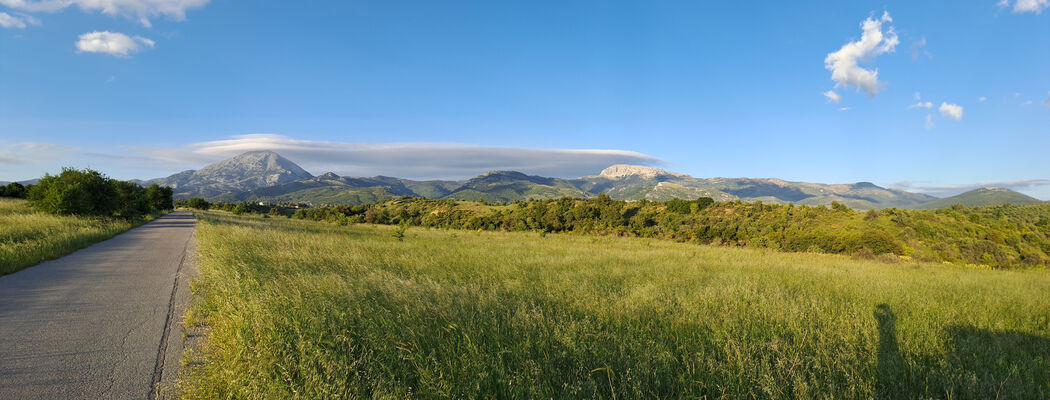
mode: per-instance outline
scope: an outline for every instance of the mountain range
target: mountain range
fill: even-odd
[[[884,188],[868,182],[845,184],[823,184],[760,178],[700,178],[650,167],[630,165],[612,165],[597,175],[568,179],[535,176],[513,171],[494,171],[463,181],[435,180],[412,180],[385,176],[365,177],[343,177],[330,172],[315,177],[293,162],[271,151],[252,151],[209,165],[199,170],[188,170],[167,177],[138,182],[144,185],[157,184],[173,187],[176,198],[202,197],[214,201],[289,202],[316,204],[364,204],[401,196],[413,196],[439,199],[484,200],[492,202],[568,197],[589,198],[603,192],[618,200],[662,200],[710,197],[717,201],[759,201],[778,204],[823,205],[838,202],[856,209],[901,208],[937,208],[959,203],[976,205],[1009,203],[1026,204],[1040,201],[1006,189],[982,189],[993,195],[976,191],[945,199],[901,190]]]

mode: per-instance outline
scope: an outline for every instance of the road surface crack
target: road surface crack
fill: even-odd
[[[169,331],[173,323],[176,299],[179,283],[189,244],[193,237],[191,233],[184,244],[182,254],[177,267],[170,297],[163,330],[161,341],[158,347],[157,355],[150,389],[150,398],[154,399],[158,397],[158,387],[160,382],[163,377],[163,370],[165,362],[167,345],[169,338]]]

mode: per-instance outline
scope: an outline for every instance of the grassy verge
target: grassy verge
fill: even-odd
[[[199,300],[189,312],[189,323],[205,326],[209,334],[182,389],[186,398],[976,398],[1046,398],[1050,393],[1050,276],[1046,270],[998,271],[919,263],[888,264],[837,256],[714,247],[632,238],[409,229],[402,242],[390,226],[337,225],[305,221],[203,213],[198,226],[201,277],[193,286]]]
[[[153,216],[132,221],[116,218],[90,218],[47,214],[35,211],[27,205],[25,200],[4,198],[0,198],[0,275],[8,274],[50,259],[58,258],[90,245],[110,238],[120,233],[149,221]]]

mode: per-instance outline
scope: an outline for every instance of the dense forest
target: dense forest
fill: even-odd
[[[1006,268],[1029,266],[1050,267],[1050,205],[965,207],[957,206],[935,210],[888,209],[859,212],[837,203],[829,207],[764,204],[759,202],[715,202],[708,198],[659,202],[644,201],[618,201],[601,194],[598,198],[519,201],[509,204],[496,204],[403,197],[367,205],[321,207],[295,210],[294,217],[340,223],[398,224],[449,229],[522,231],[630,236],[717,245],[761,247],[784,251],[847,254],[862,257],[876,257],[887,261],[914,260],[971,264],[978,267]],[[253,211],[244,205],[237,211]]]

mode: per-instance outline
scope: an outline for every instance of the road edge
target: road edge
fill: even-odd
[[[192,337],[186,332],[184,324],[185,316],[191,300],[190,282],[198,277],[196,246],[196,231],[186,242],[184,254],[176,275],[168,311],[168,315],[161,343],[158,349],[158,354],[150,396],[151,399],[163,399],[176,398],[178,394],[177,388],[179,379],[182,375],[183,366],[182,359],[185,351]]]

